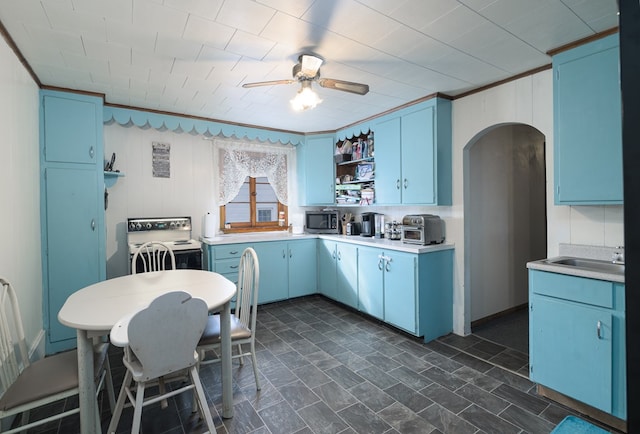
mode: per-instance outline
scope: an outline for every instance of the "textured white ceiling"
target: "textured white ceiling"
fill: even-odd
[[[546,51],[618,26],[617,0],[214,0],[0,0],[0,20],[43,85],[103,93],[107,103],[111,103],[299,132],[334,130],[438,91],[452,96],[551,63]],[[291,69],[302,52],[315,53],[326,60],[320,70],[323,77],[366,83],[371,91],[363,96],[313,86],[324,102],[313,110],[297,113],[288,104],[300,86],[296,84],[243,89],[242,83],[291,78]]]

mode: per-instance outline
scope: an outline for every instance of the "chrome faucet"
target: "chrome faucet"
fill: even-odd
[[[612,263],[617,264],[625,264],[624,247],[625,246],[618,246],[612,254]]]

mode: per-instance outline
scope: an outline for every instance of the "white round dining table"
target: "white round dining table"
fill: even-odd
[[[218,273],[201,270],[179,269],[128,275],[102,281],[83,288],[69,296],[58,314],[59,322],[77,330],[81,432],[86,433],[100,432],[100,420],[96,417],[95,388],[93,377],[93,338],[106,335],[121,318],[129,316],[146,307],[157,297],[166,293],[180,290],[205,301],[210,311],[221,311],[221,341],[223,408],[222,415],[225,419],[233,417],[231,364],[230,316],[230,302],[236,292],[235,284]]]

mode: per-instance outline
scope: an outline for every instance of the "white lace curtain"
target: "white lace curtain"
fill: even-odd
[[[218,151],[218,167],[219,205],[225,205],[236,197],[247,177],[266,177],[272,187],[279,201],[284,205],[288,205],[288,190],[287,157],[292,148],[291,146],[270,146],[243,141],[221,140],[214,140],[214,145]]]

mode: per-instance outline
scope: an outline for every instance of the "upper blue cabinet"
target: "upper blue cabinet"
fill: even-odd
[[[331,205],[335,203],[335,187],[334,164],[333,156],[334,150],[334,136],[331,134],[308,135],[304,144],[297,146],[298,178],[298,192],[301,205]]]
[[[376,204],[385,205],[403,204],[408,205],[451,205],[452,199],[451,101],[445,99],[435,98],[403,109],[382,118],[373,126],[375,134],[375,152]]]
[[[554,91],[554,145],[555,203],[561,205],[598,205],[623,203],[621,116],[621,95],[619,75],[619,35],[615,34],[558,54],[553,57]]]

